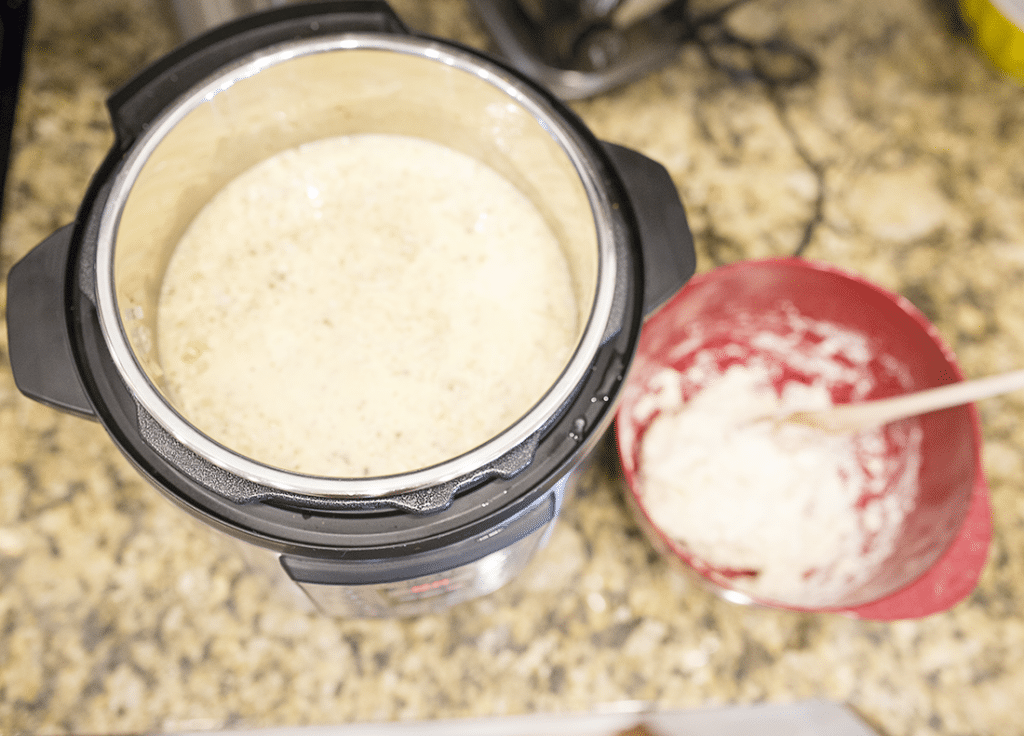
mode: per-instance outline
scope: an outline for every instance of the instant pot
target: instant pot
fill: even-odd
[[[108,101],[116,141],[91,182],[75,221],[55,232],[15,265],[9,276],[7,314],[10,356],[17,387],[30,398],[102,423],[115,443],[151,484],[214,531],[239,541],[248,556],[326,613],[341,616],[403,616],[433,611],[496,589],[516,575],[546,540],[581,464],[608,428],[645,319],[684,284],[694,271],[694,251],[682,204],[664,167],[634,151],[599,141],[556,96],[503,63],[455,43],[408,31],[386,4],[375,2],[302,3],[242,18],[201,35],[145,69]],[[573,354],[544,396],[513,424],[468,452],[426,468],[388,476],[351,478],[302,474],[248,457],[201,433],[167,396],[155,340],[157,303],[164,269],[184,230],[210,198],[238,174],[272,155],[316,139],[368,132],[420,137],[475,157],[511,181],[541,212],[566,254],[582,318]]]

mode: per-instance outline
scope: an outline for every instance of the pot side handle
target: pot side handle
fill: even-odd
[[[83,388],[72,351],[66,316],[65,292],[68,258],[74,227],[71,223],[56,231],[27,254],[9,271],[6,314],[9,356],[16,385],[21,392],[30,398],[60,410],[90,419],[96,418],[93,408]]]
[[[631,149],[603,141],[604,147],[626,187],[638,224],[643,260],[644,287],[643,306],[645,317],[650,317],[690,279],[696,269],[696,258],[693,241],[683,205],[669,173],[661,164]]]
[[[140,72],[109,97],[107,105],[119,147],[125,151],[140,136],[164,108],[181,94],[208,77],[212,71],[274,44],[327,33],[368,32],[408,34],[408,29],[384,0],[351,0],[347,2],[311,2],[293,3],[228,21],[187,42]]]

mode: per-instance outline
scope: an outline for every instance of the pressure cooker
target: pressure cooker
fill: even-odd
[[[234,20],[193,39],[146,68],[108,99],[115,141],[89,185],[76,218],[30,251],[9,273],[7,313],[10,358],[16,383],[25,395],[60,410],[101,422],[114,443],[153,486],[219,536],[237,541],[247,557],[328,615],[375,617],[421,615],[495,590],[516,576],[546,541],[580,467],[608,428],[645,319],[682,286],[694,271],[694,251],[682,204],[665,168],[634,150],[597,140],[579,118],[550,92],[495,58],[453,42],[410,31],[383,2],[319,2],[292,5]],[[506,177],[532,201],[560,241],[584,315],[569,360],[541,398],[511,425],[464,453],[409,472],[357,478],[299,472],[250,457],[202,432],[168,396],[155,340],[161,279],[182,232],[205,204],[234,177],[270,156],[313,140],[362,133],[393,134],[423,139],[472,156]]]

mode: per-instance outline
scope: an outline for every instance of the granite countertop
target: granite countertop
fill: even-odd
[[[549,542],[523,575],[497,593],[440,614],[405,620],[335,620],[293,609],[141,479],[97,424],[45,408],[19,395],[7,364],[5,331],[0,353],[0,732],[93,734],[589,711],[640,701],[660,710],[823,697],[847,704],[884,735],[1024,733],[1024,394],[989,400],[980,405],[995,529],[989,560],[976,591],[952,610],[920,620],[885,623],[746,608],[727,603],[689,584],[656,556],[628,514],[610,448],[604,445]],[[933,0],[754,0],[729,21],[751,38],[782,34],[812,53],[821,68],[816,80],[786,90],[728,77],[691,47],[664,69],[615,91],[572,105],[600,137],[635,148],[667,165],[687,205],[702,271],[737,259],[802,253],[863,274],[906,296],[932,319],[971,376],[1024,366],[1024,89],[1002,77],[947,27],[947,19]],[[169,5],[153,0],[36,0],[0,239],[2,274],[41,239],[73,218],[88,181],[112,140],[103,100],[115,86],[178,42]],[[401,1],[393,5],[410,26],[485,48],[489,39],[463,0]]]

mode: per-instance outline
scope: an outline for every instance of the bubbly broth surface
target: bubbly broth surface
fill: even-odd
[[[505,179],[473,158],[424,140],[396,136],[360,135],[325,139],[277,154],[235,178],[201,211],[176,248],[163,281],[158,313],[158,346],[167,394],[184,417],[214,440],[253,459],[288,470],[331,477],[379,476],[422,468],[461,454],[493,437],[528,411],[554,382],[569,359],[577,335],[577,309],[568,266],[552,232],[532,203]]]

